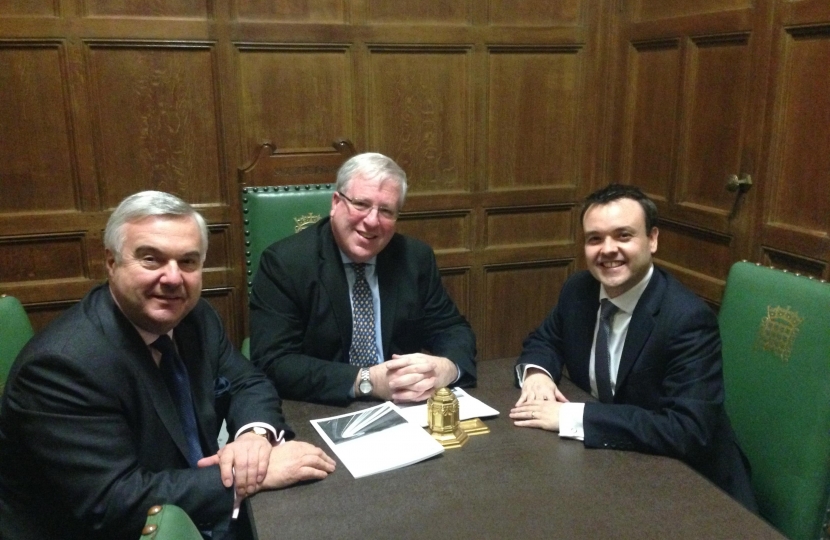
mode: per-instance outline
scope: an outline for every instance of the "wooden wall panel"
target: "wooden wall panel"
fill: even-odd
[[[205,19],[208,15],[208,6],[212,3],[205,0],[84,0],[82,4],[85,9],[85,14],[89,16],[134,17],[153,17],[200,18]]]
[[[261,0],[236,0],[234,4],[239,19],[257,21],[275,21],[313,23],[344,23],[346,16],[345,0],[297,0],[287,1]]]
[[[252,149],[264,140],[274,141],[281,148],[303,149],[329,146],[334,138],[351,134],[351,98],[352,90],[351,53],[349,47],[342,45],[307,45],[303,44],[281,45],[239,43],[238,50],[239,89],[241,100],[240,118],[242,126],[244,147]]]
[[[0,16],[58,16],[60,7],[60,0],[41,0],[37,1],[27,0],[5,0],[0,5]]]
[[[581,103],[585,98],[581,84],[585,56],[580,45],[565,45],[556,47],[490,47],[487,112],[488,116],[488,183],[488,189],[496,190],[579,184],[581,177],[581,126],[579,122]]]
[[[88,63],[91,76],[90,96],[95,110],[96,161],[99,165],[99,179],[104,208],[113,208],[125,197],[141,189],[156,189],[176,194],[195,204],[224,200],[220,123],[220,106],[215,84],[216,74],[213,47],[208,43],[88,42]]]
[[[774,177],[791,179],[787,182],[777,182],[773,191],[767,222],[769,226],[797,229],[800,233],[826,238],[830,232],[830,191],[827,187],[827,180],[830,176],[830,151],[827,146],[830,139],[830,71],[815,67],[830,65],[830,26],[807,29],[794,29],[787,33],[784,55],[786,59],[781,79],[786,81],[788,90],[782,97],[783,101],[777,119],[773,145],[779,149],[777,166],[773,173]]]
[[[470,91],[469,49],[465,47],[393,46],[381,46],[369,45],[368,104],[368,148],[392,156],[407,173],[410,193],[426,193],[446,191],[464,191],[470,189],[469,181],[471,154],[468,142],[471,138],[470,125],[472,106]]]
[[[472,226],[471,214],[467,211],[455,211],[451,212],[408,212],[402,215],[397,224],[397,231],[404,234],[420,239],[431,246],[437,255],[458,252],[469,252],[473,245],[474,232]]]
[[[633,43],[629,49],[629,62],[627,98],[624,108],[625,122],[622,163],[623,169],[620,182],[638,185],[657,200],[669,200],[669,184],[666,180],[672,177],[675,153],[681,66],[681,58],[678,39],[660,41]]]
[[[537,327],[555,304],[561,287],[566,279],[574,270],[573,260],[558,260],[508,265],[496,265],[485,268],[486,300],[487,310],[484,335],[479,337],[479,353],[485,358],[499,358],[517,356],[521,351],[521,345],[528,333]]]
[[[429,23],[452,24],[461,24],[469,22],[472,3],[475,0],[468,0],[453,2],[448,2],[444,0],[420,0],[416,2],[402,2],[398,0],[366,0],[367,21],[375,23],[411,23],[420,24]]]
[[[37,235],[6,239],[0,239],[0,260],[4,261],[0,267],[0,282],[8,283],[46,281],[88,277],[86,266],[84,243],[85,239],[83,233],[69,233],[60,235]]]
[[[0,41],[0,132],[3,136],[0,153],[0,213],[63,211],[77,210],[77,183],[73,168],[74,156],[72,149],[70,102],[65,77],[65,54],[62,43],[55,41]]]
[[[442,282],[450,297],[453,299],[462,315],[470,317],[471,303],[470,268],[443,268],[441,271]]]
[[[678,179],[675,197],[677,203],[690,209],[726,217],[732,209],[734,196],[725,189],[726,171],[740,175],[743,152],[748,103],[746,99],[749,82],[750,53],[747,34],[730,34],[725,36],[710,36],[691,39],[689,45],[684,111],[688,112],[682,121]]]
[[[494,209],[488,209],[485,227],[485,245],[487,249],[517,247],[524,246],[573,244],[575,240],[571,207],[567,206],[554,206],[536,206],[524,208]]]
[[[539,26],[575,26],[580,24],[582,11],[585,2],[578,0],[564,0],[541,2],[534,0],[490,0],[489,19],[491,24],[500,25]]]
[[[692,2],[685,0],[635,0],[634,14],[634,20],[655,20],[686,16],[699,15],[750,8],[753,0],[696,0]]]

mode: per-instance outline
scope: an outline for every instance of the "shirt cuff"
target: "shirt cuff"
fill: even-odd
[[[532,368],[538,369],[542,371],[548,375],[552,380],[553,378],[549,372],[545,369],[537,365],[531,364],[520,364],[515,367],[516,371],[517,378],[519,382],[519,386],[522,387],[526,376],[527,369]]]
[[[240,435],[254,427],[261,427],[267,429],[272,435],[272,446],[277,446],[284,443],[284,429],[277,432],[275,428],[269,424],[260,422],[252,422],[241,427],[236,433],[234,440],[240,436]],[[243,499],[240,499],[237,494],[235,482],[233,488],[234,498],[232,516],[233,521],[237,519]]]
[[[584,441],[583,415],[585,403],[569,403],[562,403],[559,410],[559,435],[563,438],[569,438]]]

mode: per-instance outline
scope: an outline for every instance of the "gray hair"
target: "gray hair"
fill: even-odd
[[[336,184],[336,191],[343,192],[348,188],[352,179],[358,174],[367,180],[391,180],[400,188],[400,196],[398,204],[399,209],[403,206],[407,191],[407,179],[406,174],[400,166],[390,158],[379,153],[363,153],[354,156],[345,162],[338,170]]]
[[[111,215],[107,223],[104,234],[104,247],[112,252],[117,262],[121,262],[122,258],[121,250],[125,241],[124,225],[128,223],[138,221],[150,216],[169,216],[174,217],[189,216],[194,218],[200,230],[201,243],[200,256],[203,263],[205,259],[208,245],[208,232],[207,225],[204,219],[191,205],[179,198],[168,193],[157,191],[143,191],[127,197],[122,201]]]

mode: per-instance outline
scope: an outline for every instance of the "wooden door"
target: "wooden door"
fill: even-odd
[[[756,212],[758,172],[769,39],[770,3],[762,1],[738,0],[710,0],[694,2],[655,0],[641,0],[627,4],[620,20],[617,83],[617,112],[609,171],[611,180],[641,186],[657,203],[661,217],[657,261],[713,305],[719,303],[728,269],[734,261],[750,257],[753,249],[752,227]],[[750,177],[755,185],[733,191],[726,190],[729,176]]]

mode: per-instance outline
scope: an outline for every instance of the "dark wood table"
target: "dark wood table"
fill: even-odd
[[[685,464],[673,459],[622,451],[585,449],[581,442],[561,439],[554,432],[514,427],[507,415],[519,394],[512,381],[512,359],[479,362],[479,387],[467,391],[500,411],[500,416],[484,420],[492,432],[471,438],[462,449],[446,450],[442,455],[411,466],[355,480],[342,463],[326,480],[258,494],[251,501],[260,538],[323,539],[467,539],[514,538],[595,539],[610,538],[663,539],[780,539],[785,538],[762,519],[748,511]],[[297,431],[298,438],[320,446],[335,457],[308,421],[368,407],[360,402],[343,409],[286,400],[283,406],[288,423]],[[562,392],[575,402],[586,399],[584,392],[563,380]]]

